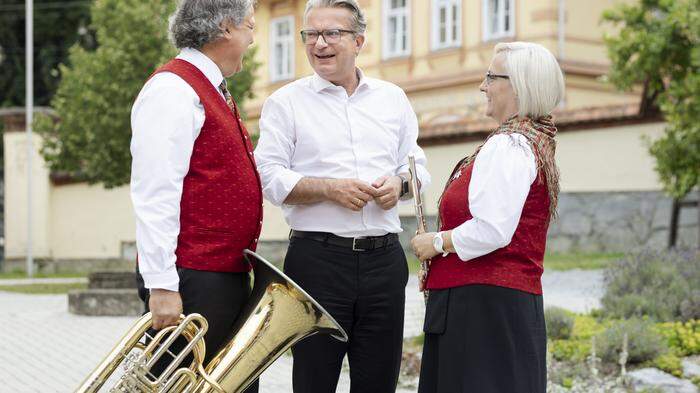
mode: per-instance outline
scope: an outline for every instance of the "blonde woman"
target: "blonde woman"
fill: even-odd
[[[559,189],[558,172],[554,158],[556,129],[549,114],[563,98],[564,87],[563,76],[554,56],[541,45],[521,42],[497,44],[492,61],[480,89],[488,99],[487,114],[500,124],[476,151],[459,162],[448,179],[439,204],[440,232],[422,234],[413,238],[412,247],[420,260],[433,259],[426,285],[430,292],[424,328],[425,334],[419,393],[544,393],[546,385],[546,337],[542,298],[541,278],[548,225],[555,214]]]

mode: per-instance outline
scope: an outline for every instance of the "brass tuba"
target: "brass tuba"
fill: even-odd
[[[117,392],[206,392],[229,393],[242,392],[268,367],[291,346],[303,338],[319,333],[326,333],[343,342],[348,340],[346,332],[317,302],[295,283],[271,264],[254,252],[245,249],[244,256],[254,267],[254,285],[250,298],[233,328],[234,336],[207,365],[202,364],[205,354],[203,337],[207,329],[207,322],[199,313],[181,317],[179,325],[162,329],[145,344],[141,342],[151,325],[151,317],[149,313],[140,318],[117,345],[87,378],[76,391],[80,393],[98,392],[109,379],[117,379],[110,391]],[[163,356],[173,357],[158,378],[151,373],[151,368]],[[183,337],[188,341],[183,349],[174,354],[170,347],[178,337]],[[119,368],[124,368],[124,374],[119,377],[112,375]],[[183,364],[189,354],[193,360],[188,364]]]

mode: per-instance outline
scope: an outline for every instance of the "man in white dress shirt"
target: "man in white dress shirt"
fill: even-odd
[[[349,356],[351,392],[382,393],[395,391],[399,370],[402,348],[405,290],[408,274],[405,256],[397,238],[401,228],[396,204],[401,197],[408,199],[408,153],[416,155],[420,180],[425,187],[430,181],[425,165],[425,156],[416,143],[418,131],[417,119],[404,92],[393,84],[365,76],[356,66],[356,58],[364,44],[365,18],[355,0],[308,0],[301,35],[314,75],[293,82],[274,93],[265,101],[260,122],[260,139],[255,154],[262,180],[264,196],[274,204],[282,206],[287,221],[291,227],[290,244],[285,261],[285,272],[313,296],[344,327],[350,339],[346,344],[319,334],[301,342],[293,348],[293,386],[296,393],[335,393],[344,355]]]
[[[182,0],[171,20],[170,32],[173,43],[181,50],[177,57],[158,69],[143,87],[132,109],[132,164],[131,195],[135,213],[140,295],[153,316],[153,328],[157,330],[177,323],[180,314],[200,313],[208,320],[209,328],[205,336],[206,364],[226,342],[232,332],[232,327],[250,293],[249,266],[243,258],[243,248],[255,249],[262,224],[262,192],[249,137],[223,79],[241,70],[243,54],[253,42],[254,15],[253,0]],[[257,392],[257,382],[246,391]],[[156,366],[156,373],[164,366]]]

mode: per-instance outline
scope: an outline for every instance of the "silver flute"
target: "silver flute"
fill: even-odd
[[[425,233],[427,229],[423,208],[423,203],[419,187],[415,161],[415,157],[412,155],[408,155],[409,166],[409,170],[411,189],[413,195],[415,212],[417,223],[416,235]],[[430,259],[425,261],[420,261],[421,265],[421,268],[418,275],[420,282],[419,287],[423,289],[424,299],[427,304],[428,295],[429,295],[428,291],[425,287],[429,270]]]

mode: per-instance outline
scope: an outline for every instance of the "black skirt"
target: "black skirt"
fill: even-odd
[[[546,335],[542,296],[507,288],[488,285],[469,285],[448,289],[431,291],[426,309],[426,317],[424,327],[425,337],[418,393],[546,393]]]

